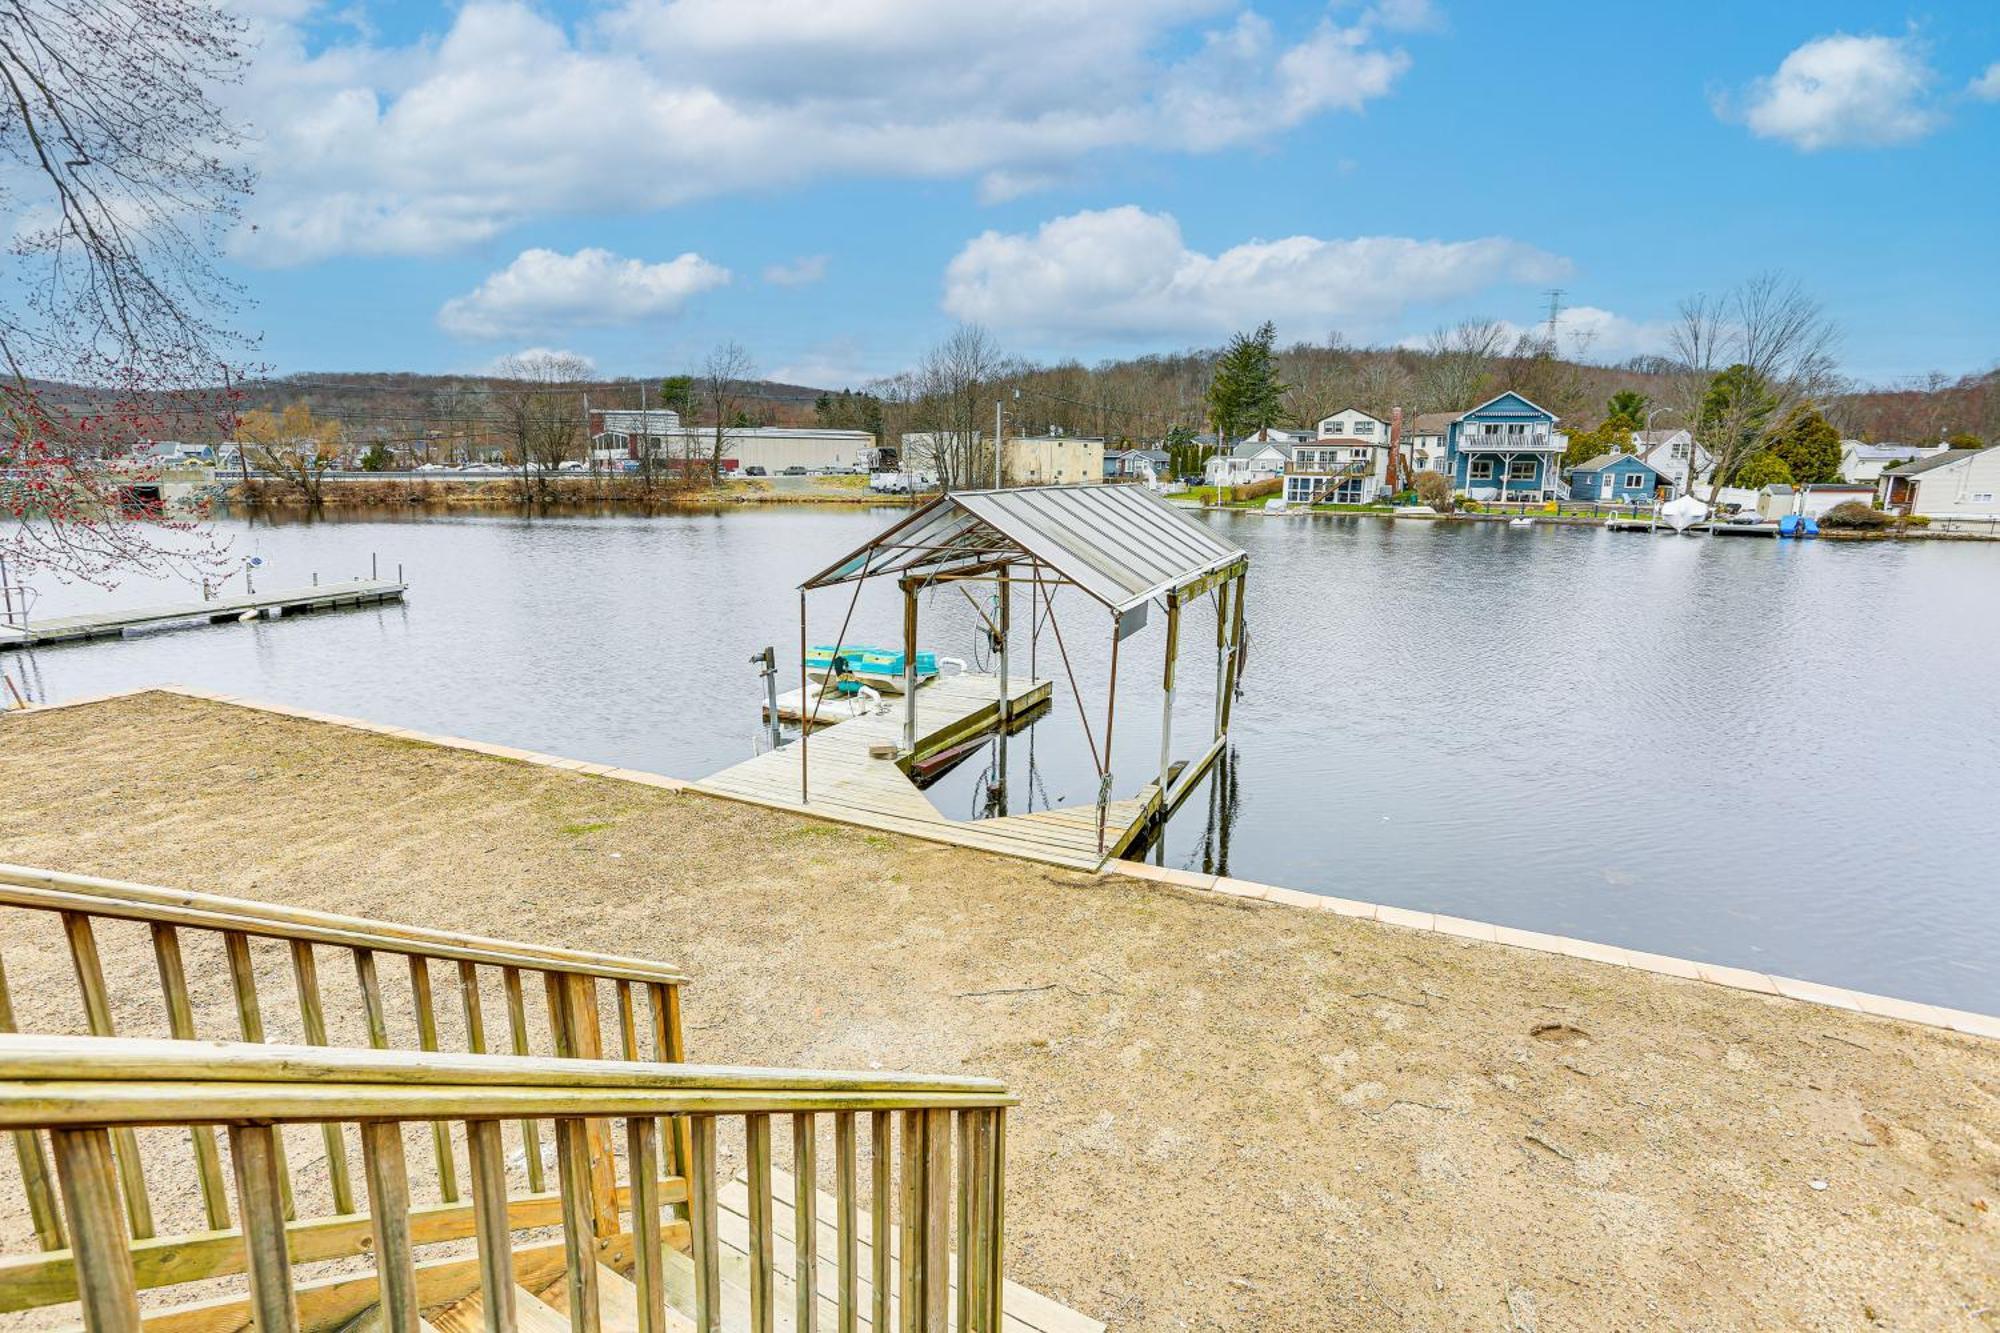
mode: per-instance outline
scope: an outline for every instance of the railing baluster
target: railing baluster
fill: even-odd
[[[292,940],[290,946],[295,987],[305,1039],[310,1045],[323,1046],[328,1044],[327,1033],[313,947],[309,941]],[[344,1136],[340,1124],[328,1121],[321,1126],[335,1212],[348,1215],[356,1211]]]
[[[354,948],[353,953],[363,1005],[370,1046],[376,1049],[388,1049],[390,1045],[378,973],[373,951],[366,948]]]
[[[922,1307],[923,1301],[921,1252],[925,1233],[923,1227],[923,1188],[925,1156],[925,1120],[922,1110],[902,1112],[898,1213],[899,1253],[898,1275],[899,1329],[904,1333],[922,1333]],[[877,1234],[876,1244],[884,1244],[884,1236]]]
[[[38,1132],[31,1130],[17,1130],[12,1133],[24,1190],[28,1200],[31,1219],[39,1244],[44,1251],[65,1248],[66,1242],[61,1214],[56,1201],[56,1189]],[[3,964],[0,964],[0,1032],[13,1033],[17,1028]]]
[[[420,1049],[433,1052],[439,1050],[439,1044],[434,997],[427,958],[412,953],[408,957],[413,1001],[418,1027]],[[441,1197],[446,1202],[457,1202],[459,1198],[455,1161],[452,1151],[449,1121],[432,1121],[431,1129]]]
[[[492,1119],[466,1122],[468,1151],[482,1295],[487,1328],[498,1333],[514,1333],[516,1322],[511,1230],[501,1122]]]
[[[468,960],[460,960],[457,966],[463,1014],[466,1027],[468,1052],[476,1054],[486,1053],[486,1045],[483,1010],[481,1002],[477,966]]]
[[[195,1040],[197,1035],[178,935],[175,927],[154,922],[150,928],[168,1019],[170,1035],[179,1040]],[[214,1129],[204,1125],[191,1125],[188,1130],[196,1164],[206,1221],[211,1230],[222,1230],[230,1225],[225,1186]]]
[[[692,1144],[687,1176],[696,1301],[696,1333],[720,1333],[723,1324],[719,1259],[718,1206],[716,1191],[716,1117],[710,1113],[686,1116]]]
[[[266,1039],[252,956],[247,936],[239,932],[225,931],[223,937],[242,1040],[262,1044]],[[283,1215],[287,1222],[295,1218],[296,1212],[290,1176],[286,1161],[282,1131],[274,1128],[272,1132],[273,1149],[279,1181]]]
[[[750,1113],[745,1116],[748,1198],[751,1333],[772,1333],[775,1326],[775,1274],[773,1242],[770,1116],[766,1113]]]
[[[888,1333],[892,1325],[892,1241],[893,1139],[894,1111],[875,1111],[870,1114],[871,1142],[871,1333]]]
[[[138,1333],[140,1313],[128,1237],[114,1182],[116,1171],[109,1134],[103,1129],[58,1129],[51,1133],[57,1174],[73,1240],[75,1272],[86,1333]]]
[[[925,1178],[923,1188],[925,1204],[925,1241],[923,1246],[924,1328],[944,1333],[950,1308],[949,1248],[951,1147],[951,1111],[947,1109],[925,1110]]]
[[[599,1333],[596,1232],[587,1121],[575,1118],[559,1118],[554,1121],[564,1232],[567,1291],[571,1326],[575,1333]]]
[[[519,969],[512,967],[503,967],[502,974],[508,1009],[513,1055],[524,1056],[530,1054],[523,990]],[[529,1187],[532,1192],[542,1193],[546,1187],[536,1120],[524,1118],[519,1122],[523,1141]]]
[[[639,1333],[667,1333],[667,1325],[660,1213],[658,1145],[655,1122],[648,1116],[632,1116],[627,1119],[628,1168],[630,1173],[632,1232],[635,1246],[634,1283],[638,1292]]]
[[[418,1333],[418,1310],[409,1219],[409,1189],[401,1124],[397,1122],[363,1122],[360,1128],[378,1281],[381,1316],[379,1326],[384,1333]]]
[[[103,972],[90,918],[83,913],[63,912],[61,916],[91,1033],[103,1037],[116,1035]],[[110,1130],[131,1234],[134,1239],[146,1239],[155,1235],[152,1214],[136,1138],[128,1127]]]
[[[793,1134],[794,1215],[794,1276],[796,1307],[795,1323],[796,1333],[818,1333],[818,1286],[816,1130],[815,1115],[797,1111],[792,1116]]]
[[[597,1003],[597,980],[594,976],[544,971],[547,1001],[559,1057],[595,1060],[603,1058],[602,1034]],[[594,1200],[597,1230],[602,1234],[614,1234],[617,1228],[615,1156],[608,1121],[597,1119],[587,1122],[587,1155],[594,1178]]]
[[[678,988],[660,983],[648,983],[649,1004],[654,1044],[654,1061],[664,1063],[684,1062]],[[691,1169],[689,1165],[691,1149],[690,1132],[686,1117],[664,1117],[662,1121],[663,1147],[670,1174],[686,1176]]]
[[[853,1111],[838,1111],[834,1116],[837,1217],[837,1333],[858,1333],[859,1319],[858,1281],[858,1223],[856,1119]]]
[[[268,1125],[232,1124],[228,1130],[237,1191],[237,1211],[244,1239],[252,1311],[259,1333],[295,1333],[297,1322],[287,1245],[280,1159],[276,1129]]]
[[[618,979],[615,984],[616,1001],[620,1030],[622,1059],[635,1063],[640,1059],[638,1035],[632,984],[628,980]]]

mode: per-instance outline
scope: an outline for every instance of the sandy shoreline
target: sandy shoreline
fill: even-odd
[[[1982,1327],[2000,1304],[2000,1042],[1584,961],[1154,883],[1090,877],[650,787],[159,694],[0,719],[1,859],[656,957],[687,967],[690,1056],[707,1060],[987,1073],[1007,1079],[1024,1099],[1009,1131],[1012,1276],[1121,1329],[1229,1328]],[[4,940],[17,1005],[66,981],[63,961]],[[107,951],[107,966],[137,986],[151,960],[142,946]]]

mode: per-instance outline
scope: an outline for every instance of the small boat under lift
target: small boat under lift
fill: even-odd
[[[901,695],[905,691],[906,659],[902,650],[855,645],[834,646],[821,645],[808,648],[805,663],[808,677],[814,681],[835,680],[866,685],[884,693]],[[966,665],[957,658],[941,658],[933,652],[919,651],[916,655],[916,684],[920,686],[937,677],[941,662],[956,665],[962,673]]]

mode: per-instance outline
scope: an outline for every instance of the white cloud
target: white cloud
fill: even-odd
[[[1858,36],[1838,33],[1810,40],[1787,55],[1773,75],[1753,81],[1743,94],[1740,119],[1758,137],[1778,139],[1804,151],[1844,147],[1880,147],[1909,142],[1927,135],[1940,121],[1929,99],[1937,77],[1916,37]],[[1718,99],[1716,111],[1728,119],[1738,114],[1727,99]]]
[[[978,180],[988,198],[1006,197],[1076,171],[1091,155],[1124,148],[1197,153],[1259,142],[1322,113],[1356,110],[1389,92],[1410,60],[1392,41],[1428,8],[1399,0],[1288,31],[1222,0],[1018,0],[1006,5],[940,5],[923,0],[616,0],[590,17],[565,25],[522,0],[470,0],[439,34],[399,46],[321,25],[309,44],[305,4],[253,7],[246,17],[260,51],[236,97],[238,111],[256,126],[260,188],[233,246],[249,262],[294,263],[338,253],[440,253],[488,238],[526,219],[557,214],[647,211],[720,194],[856,176]]]
[[[601,248],[584,248],[572,255],[536,248],[523,251],[505,268],[491,274],[472,292],[449,300],[438,311],[438,324],[448,332],[471,338],[489,338],[568,327],[624,325],[675,313],[694,295],[727,284],[731,273],[691,252],[657,264],[621,257]]]
[[[943,305],[950,315],[1002,329],[1054,337],[1203,337],[1273,319],[1289,334],[1318,336],[1334,325],[1355,332],[1382,327],[1408,306],[1458,299],[1502,283],[1551,281],[1568,273],[1568,261],[1520,242],[1498,237],[1452,242],[1385,236],[1326,239],[1308,236],[1248,241],[1211,256],[1188,248],[1174,217],[1128,206],[1055,218],[1031,234],[987,232],[967,243],[947,267]]]
[[[763,272],[764,281],[773,285],[790,287],[808,285],[819,282],[825,277],[828,266],[828,257],[823,254],[801,257],[787,264],[774,264],[766,267]]]
[[[1986,101],[2000,101],[2000,60],[1988,65],[1986,70],[1969,84],[1967,90],[1974,98]]]

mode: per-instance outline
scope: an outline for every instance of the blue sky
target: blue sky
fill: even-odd
[[[1211,0],[1019,0],[999,11],[897,0],[626,0],[596,6],[245,1],[257,55],[237,97],[264,180],[229,251],[275,369],[474,370],[528,346],[575,350],[613,376],[685,369],[725,337],[744,344],[763,373],[825,384],[858,383],[905,366],[960,318],[985,323],[1008,350],[1036,358],[1099,357],[1212,343],[1266,317],[1288,338],[1396,342],[1465,316],[1534,324],[1561,287],[1572,347],[1603,361],[1657,349],[1679,298],[1780,267],[1824,301],[1842,329],[1845,368],[1868,382],[1990,368],[2000,352],[2000,7],[1978,0],[1907,10],[1866,4],[1619,6],[1577,3],[1212,4]]]

